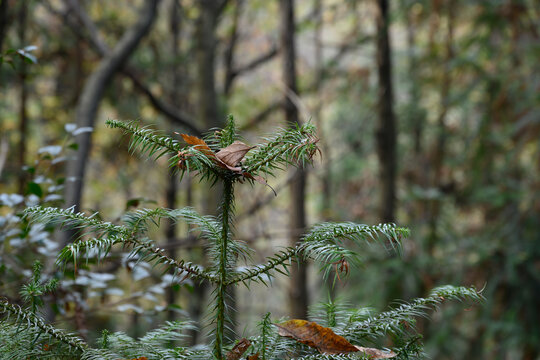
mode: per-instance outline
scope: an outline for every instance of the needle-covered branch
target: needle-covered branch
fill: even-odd
[[[405,228],[398,227],[393,224],[381,224],[373,226],[348,222],[342,223],[324,223],[314,226],[310,232],[304,236],[299,247],[301,252],[306,256],[322,264],[325,275],[328,275],[331,265],[339,263],[348,268],[348,264],[359,264],[359,258],[357,253],[344,247],[346,240],[360,246],[369,241],[380,242],[384,239],[386,239],[385,245],[388,244],[395,250],[400,251],[401,239],[408,236],[409,230]]]
[[[298,248],[288,248],[281,251],[268,258],[266,264],[257,265],[237,271],[234,277],[227,282],[227,286],[241,282],[251,281],[260,282],[266,285],[266,281],[272,277],[272,271],[276,271],[288,276],[288,269],[291,259],[298,253]]]
[[[447,285],[433,289],[428,297],[415,299],[410,303],[405,303],[389,311],[384,312],[361,321],[350,321],[343,331],[344,335],[349,338],[360,340],[367,337],[376,337],[387,334],[400,334],[410,329],[414,329],[415,318],[426,316],[426,312],[430,309],[434,309],[447,300],[470,301],[478,303],[483,300],[482,293],[473,288],[461,287],[456,287]]]
[[[119,244],[131,246],[133,255],[138,257],[140,261],[148,260],[172,269],[180,276],[183,272],[187,276],[195,279],[215,282],[215,278],[210,274],[204,271],[202,267],[182,260],[175,260],[164,254],[164,250],[155,246],[152,240],[139,238],[140,234],[147,230],[143,225],[154,216],[167,214],[174,217],[184,214],[186,218],[195,217],[196,213],[188,208],[182,211],[152,210],[142,210],[129,216],[125,226],[115,225],[111,223],[98,220],[94,215],[88,216],[81,212],[77,213],[70,209],[46,208],[36,206],[25,210],[25,213],[35,221],[54,224],[84,230],[79,240],[68,245],[62,249],[57,259],[57,265],[65,265],[71,261],[76,266],[83,253],[88,261],[92,250],[93,254],[99,260],[105,258],[109,253],[113,245]],[[83,240],[84,235],[95,235],[86,240]],[[210,224],[210,220],[205,217],[199,217]]]
[[[169,136],[163,135],[162,132],[145,127],[141,127],[136,121],[128,122],[124,122],[116,120],[107,120],[106,123],[109,127],[123,129],[125,134],[129,134],[131,137],[129,149],[133,152],[138,149],[141,153],[157,159],[168,153],[174,155],[183,148],[179,141]]]
[[[45,334],[55,340],[68,346],[70,351],[74,353],[78,352],[82,352],[87,348],[87,344],[81,339],[75,335],[65,332],[45,323],[42,319],[36,316],[31,312],[22,309],[19,305],[13,304],[4,299],[0,299],[0,314],[4,314],[5,318],[5,321],[17,324],[18,328],[23,327],[29,329],[37,330],[36,337],[40,334]]]
[[[271,175],[277,169],[290,165],[296,166],[300,165],[304,165],[311,162],[314,156],[319,150],[317,146],[317,140],[315,126],[309,122],[294,129],[280,129],[277,134],[264,139],[266,142],[259,145],[249,153],[244,162],[247,173],[260,175],[264,174]]]

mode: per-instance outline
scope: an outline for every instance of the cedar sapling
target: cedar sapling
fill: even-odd
[[[101,261],[117,246],[130,250],[131,257],[154,264],[180,281],[184,279],[209,283],[212,287],[212,344],[197,347],[181,346],[185,331],[194,328],[189,321],[166,322],[161,328],[151,331],[141,338],[134,339],[121,332],[111,333],[105,329],[96,345],[89,344],[78,337],[47,324],[39,317],[40,293],[54,289],[55,281],[43,285],[39,280],[40,266],[36,265],[34,279],[22,290],[31,308],[17,306],[0,297],[0,358],[26,358],[121,359],[125,358],[156,359],[305,359],[393,358],[398,359],[422,358],[421,345],[414,324],[417,317],[448,299],[480,301],[482,297],[475,289],[449,286],[434,289],[428,297],[417,299],[381,313],[374,313],[362,308],[349,309],[335,303],[323,304],[312,317],[315,322],[297,319],[276,323],[271,320],[271,314],[266,314],[258,326],[261,334],[241,339],[228,339],[225,334],[229,321],[226,302],[227,288],[256,282],[265,284],[278,273],[287,276],[289,267],[298,259],[309,259],[320,265],[326,277],[333,268],[342,276],[349,272],[349,267],[360,263],[359,254],[345,246],[352,244],[359,246],[368,241],[377,241],[382,245],[399,251],[401,240],[408,236],[409,230],[389,223],[372,226],[347,222],[318,224],[309,231],[296,246],[290,246],[267,258],[265,263],[240,268],[235,265],[239,258],[249,262],[251,249],[244,243],[234,238],[234,191],[237,184],[248,186],[269,186],[264,180],[285,166],[307,166],[319,151],[315,127],[310,123],[280,130],[256,146],[250,146],[238,140],[234,119],[230,116],[224,129],[211,132],[203,139],[181,133],[182,141],[132,122],[107,121],[108,127],[120,129],[131,136],[130,149],[157,159],[168,154],[170,165],[182,175],[191,173],[213,184],[222,183],[223,192],[218,216],[201,215],[191,208],[171,209],[161,208],[136,210],[125,214],[120,224],[99,220],[97,216],[63,209],[36,206],[25,209],[25,213],[32,221],[78,229],[79,238],[61,250],[56,263],[61,269],[73,263],[74,270],[81,259]],[[149,237],[149,226],[159,224],[159,219],[184,220],[208,243],[208,267],[204,267],[185,260],[172,258]],[[387,336],[391,336],[396,347],[384,350],[364,347],[382,340]]]

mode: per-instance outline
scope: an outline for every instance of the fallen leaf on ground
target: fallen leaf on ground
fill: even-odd
[[[371,359],[383,359],[392,358],[398,355],[395,352],[391,351],[384,351],[379,349],[373,348],[367,348],[358,346],[354,346],[360,351],[363,352],[367,355],[369,355]]]
[[[227,354],[226,356],[226,360],[239,360],[244,353],[249,347],[251,343],[248,339],[244,338],[242,338]]]
[[[314,322],[296,319],[273,325],[278,326],[278,334],[282,336],[290,337],[309,346],[316,348],[319,352],[327,354],[338,354],[352,352],[358,352],[359,350],[346,339],[341,336],[336,334],[329,328],[324,327]]]

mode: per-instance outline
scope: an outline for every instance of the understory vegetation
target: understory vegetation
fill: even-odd
[[[21,306],[0,297],[0,358],[5,359],[237,359],[381,359],[385,358],[406,359],[423,358],[422,337],[416,326],[418,318],[426,316],[448,299],[477,303],[483,296],[474,288],[443,286],[432,289],[428,296],[398,303],[385,311],[379,312],[359,305],[349,306],[332,300],[311,308],[309,319],[275,319],[269,312],[259,321],[257,333],[241,338],[227,330],[232,312],[229,289],[259,283],[270,286],[274,277],[287,276],[298,260],[309,260],[321,267],[321,276],[331,282],[357,271],[362,263],[360,249],[372,242],[392,252],[399,252],[409,233],[408,229],[391,224],[367,225],[350,222],[325,222],[314,226],[293,246],[282,248],[260,264],[253,263],[253,250],[249,244],[235,238],[235,186],[264,186],[273,191],[267,183],[267,179],[288,166],[308,166],[320,152],[315,127],[310,123],[283,128],[253,147],[244,143],[237,132],[234,119],[229,117],[224,129],[214,129],[203,138],[181,134],[183,141],[137,124],[111,120],[107,122],[109,127],[121,129],[131,137],[130,149],[154,158],[167,157],[171,168],[183,175],[195,176],[214,185],[214,189],[220,189],[221,201],[217,216],[202,214],[189,207],[174,209],[160,207],[144,208],[126,212],[118,222],[103,221],[99,214],[39,205],[27,206],[19,216],[29,226],[41,225],[48,229],[70,229],[76,233],[76,239],[60,250],[56,260],[54,276],[46,281],[42,280],[42,263],[35,262],[31,279],[19,291],[26,304]],[[173,283],[181,284],[189,281],[208,284],[211,289],[210,344],[191,346],[186,343],[187,333],[197,329],[190,319],[170,321],[140,337],[134,338],[123,332],[113,332],[103,329],[97,340],[91,341],[47,323],[42,297],[55,292],[59,281],[68,273],[76,280],[78,273],[107,262],[107,258],[118,251],[128,251],[127,258],[139,263],[150,263]],[[150,230],[166,221],[181,221],[189,224],[192,234],[205,240],[204,262],[199,264],[171,256],[152,239]]]

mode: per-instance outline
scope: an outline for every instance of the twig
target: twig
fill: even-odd
[[[265,108],[257,114],[250,119],[245,125],[241,127],[242,132],[243,131],[251,129],[265,120],[273,113],[283,108],[283,101],[280,99],[272,102]]]
[[[89,42],[89,43],[96,53],[102,57],[108,53],[109,49],[107,45],[99,34],[98,29],[76,0],[64,0],[66,7],[65,11],[61,11],[52,7],[48,1],[44,1],[42,4],[48,11],[62,18],[64,21],[78,37]],[[120,73],[131,80],[136,90],[146,96],[153,107],[164,115],[171,121],[189,130],[197,136],[201,136],[202,131],[194,125],[193,117],[187,114],[173,106],[161,100],[152,93],[149,88],[139,78],[133,68],[126,66],[121,69]],[[82,28],[76,22],[73,16],[69,16],[73,12],[81,24]]]

